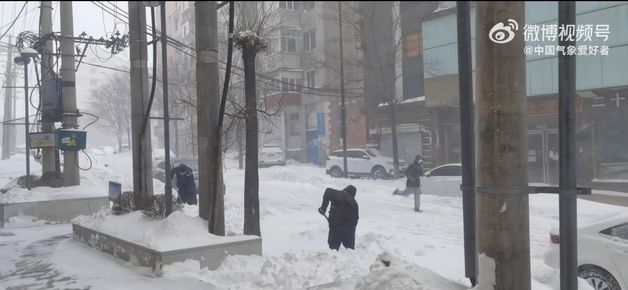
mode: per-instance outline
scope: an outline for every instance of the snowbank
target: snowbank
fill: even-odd
[[[0,194],[0,203],[13,203],[30,202],[52,200],[72,199],[79,198],[102,197],[108,195],[107,190],[103,187],[99,185],[85,185],[61,188],[41,187],[36,187],[29,190],[18,187],[17,183],[12,183],[7,192],[3,194]]]
[[[75,223],[121,239],[133,242],[158,251],[167,251],[212,245],[220,243],[243,241],[252,238],[252,236],[233,236],[225,237],[212,235],[206,231],[208,227],[207,222],[198,217],[191,217],[180,211],[175,211],[165,219],[159,220],[155,220],[147,217],[140,211],[118,216],[112,215],[107,211],[102,211],[91,217],[81,217],[74,220]]]

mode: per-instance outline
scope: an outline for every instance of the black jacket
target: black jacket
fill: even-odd
[[[406,175],[407,179],[406,184],[407,187],[420,187],[421,183],[420,182],[420,177],[423,176],[423,171],[422,166],[419,162],[415,162],[410,165],[406,171]]]
[[[324,194],[321,207],[324,213],[325,212],[330,201],[331,205],[329,213],[329,222],[330,226],[341,227],[355,229],[357,225],[359,217],[359,208],[357,202],[354,197],[355,195],[355,188],[352,190],[347,190],[341,191],[330,188],[327,188]]]
[[[175,184],[179,195],[184,202],[187,202],[195,199],[197,192],[197,190],[194,178],[193,170],[189,167],[183,164],[182,164],[172,169],[172,175],[176,180]]]

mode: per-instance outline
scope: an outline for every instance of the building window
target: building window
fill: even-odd
[[[303,79],[287,78],[282,77],[280,86],[282,91],[300,91],[301,87],[303,86]]]
[[[281,51],[284,52],[297,52],[297,42],[299,38],[299,33],[298,31],[290,30],[281,30]]]
[[[313,1],[304,1],[303,4],[303,10],[307,10],[306,11],[314,9],[315,5],[315,2]]]
[[[299,135],[300,134],[299,125],[298,127],[299,118],[299,114],[297,113],[291,113],[289,118],[291,130],[290,129],[291,136]]]
[[[316,38],[315,29],[313,29],[308,31],[303,34],[303,47],[304,51],[310,51],[316,48]]]
[[[294,10],[295,9],[295,5],[294,1],[279,1],[279,8],[284,9]]]
[[[296,89],[295,84],[296,86],[296,79],[292,78],[281,78],[281,89],[284,91],[295,91]]]
[[[306,86],[310,88],[315,88],[316,86],[316,70],[306,71]]]

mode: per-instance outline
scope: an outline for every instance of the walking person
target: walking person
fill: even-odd
[[[349,185],[341,191],[330,188],[326,188],[323,198],[322,204],[318,211],[321,215],[325,215],[329,203],[331,203],[328,220],[329,227],[328,242],[329,249],[339,250],[341,243],[345,248],[354,249],[355,243],[355,233],[359,217],[359,209],[357,201],[355,200],[356,190],[355,186]]]
[[[420,208],[420,204],[421,186],[420,177],[423,176],[423,170],[422,165],[423,161],[421,155],[416,155],[414,162],[407,168],[406,173],[407,180],[406,183],[406,189],[401,194],[407,196],[414,193],[414,210],[417,212],[422,212]]]

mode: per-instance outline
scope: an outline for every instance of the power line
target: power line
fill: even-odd
[[[282,81],[278,79],[267,76],[263,74],[257,74],[257,77],[269,80],[270,81],[278,83],[276,84],[271,84],[267,82],[256,81],[281,89],[277,84],[283,84],[289,86],[298,88],[302,91],[305,90],[308,94],[320,96],[337,97],[341,96],[332,93],[340,90],[336,89],[328,89],[316,88]],[[197,50],[169,36],[167,36],[167,41],[170,46],[184,54],[193,58],[197,57],[193,54],[184,50],[184,48],[194,52]],[[125,19],[120,18],[110,11],[115,9],[107,6],[103,2],[91,1],[94,4],[109,14],[127,24],[128,14],[121,9],[120,13]],[[234,65],[232,66],[244,73],[244,68]],[[221,65],[226,65],[225,61],[218,60]],[[353,93],[354,97],[360,97],[361,95]],[[242,74],[238,74],[232,71],[232,73],[242,77]],[[115,8],[119,9],[116,4],[112,4]],[[146,28],[152,28],[148,24]],[[149,36],[150,33],[146,32]]]
[[[7,29],[2,35],[1,37],[0,35],[0,40],[12,29],[15,24],[26,7],[28,3],[28,1],[26,1],[22,7],[19,13],[18,14]]]

